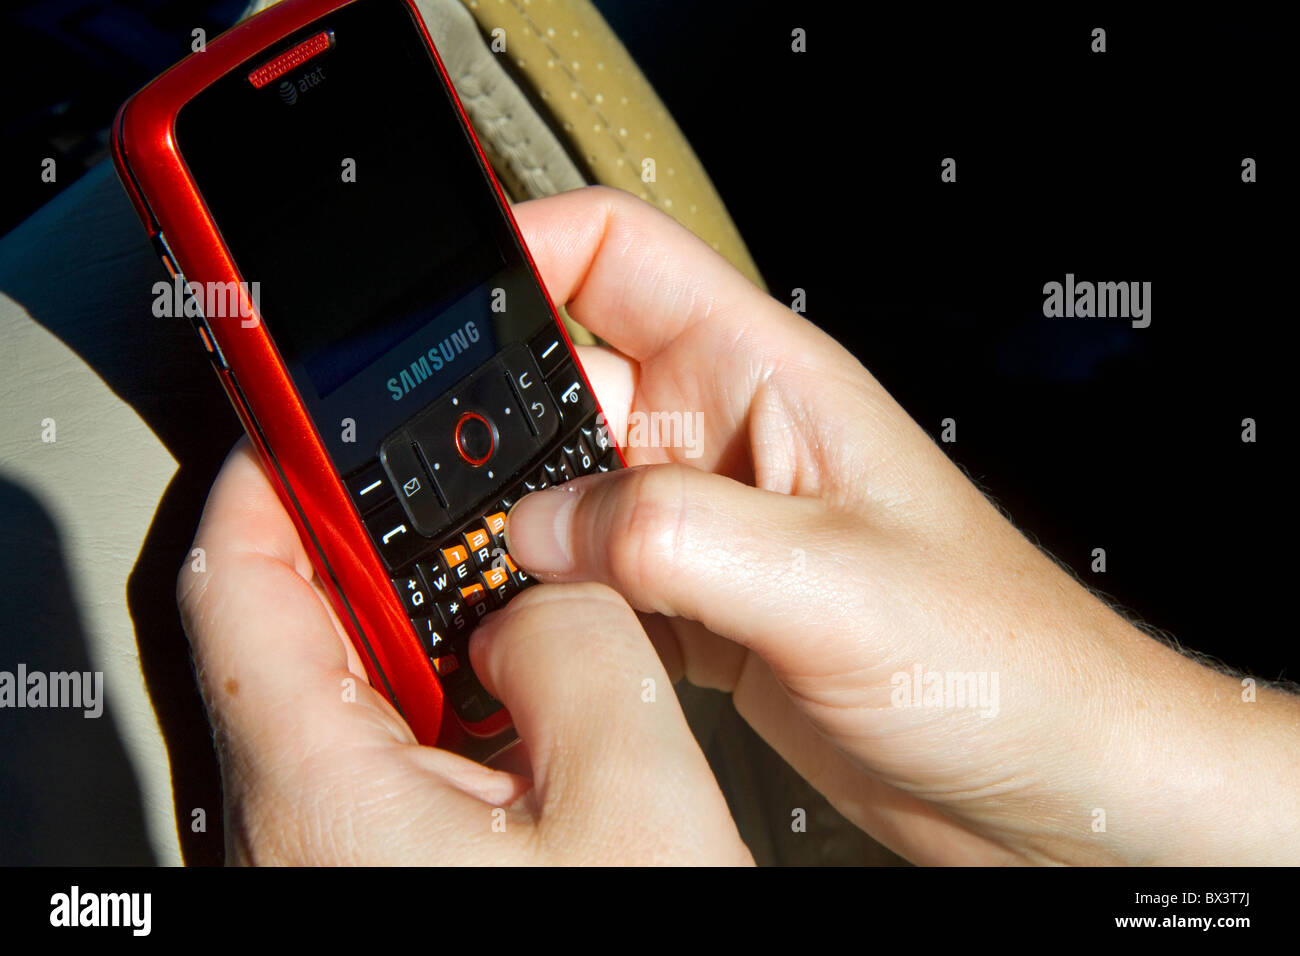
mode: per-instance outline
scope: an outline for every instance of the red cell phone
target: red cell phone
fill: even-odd
[[[479,618],[532,583],[504,549],[504,516],[522,494],[578,476],[624,466],[593,392],[414,4],[403,0],[284,0],[208,43],[136,94],[120,109],[113,131],[113,155],[121,179],[173,279],[155,290],[191,319],[376,687],[399,709],[419,739],[484,760],[515,739],[507,711],[481,687],[468,664],[467,641]]]

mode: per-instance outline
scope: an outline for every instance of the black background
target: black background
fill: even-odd
[[[865,5],[833,9],[761,0],[681,6],[681,17],[651,16],[642,4],[599,2],[706,166],[774,294],[788,303],[793,288],[806,289],[809,317],[848,346],[936,440],[946,416],[957,422],[957,443],[943,447],[1034,539],[1141,620],[1185,644],[1265,679],[1298,676],[1288,613],[1292,514],[1280,461],[1289,431],[1283,400],[1290,379],[1293,257],[1284,253],[1285,222],[1294,218],[1288,153],[1282,152],[1295,43],[1279,23],[1257,20],[1106,13],[957,16],[927,7],[906,18]],[[1121,320],[1043,318],[1043,285],[1069,273],[1084,281],[1152,281],[1152,325],[1138,330]],[[790,30],[806,29],[808,52],[791,53]],[[1242,183],[1241,161],[1256,158],[1259,182]],[[1258,443],[1241,442],[1243,417],[1258,422]],[[1107,29],[1107,52],[1091,53],[1093,27]],[[944,157],[957,159],[957,182],[939,181]],[[1107,573],[1091,574],[1091,551],[1106,549]]]

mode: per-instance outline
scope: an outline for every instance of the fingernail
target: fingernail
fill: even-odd
[[[574,566],[571,525],[573,513],[582,492],[578,486],[544,490],[527,495],[512,508],[507,517],[506,534],[507,550],[521,567],[536,574],[556,574],[571,571]]]

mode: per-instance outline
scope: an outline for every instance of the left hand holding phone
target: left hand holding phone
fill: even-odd
[[[473,638],[473,666],[489,690],[508,705],[523,742],[516,747],[521,774],[487,768],[455,754],[419,745],[395,709],[368,685],[360,660],[325,599],[297,533],[245,438],[232,450],[212,490],[193,546],[204,549],[204,571],[185,564],[178,578],[178,599],[221,760],[228,863],[332,865],[747,864],[752,862],[703,755],[688,728],[664,669],[632,609],[612,590],[599,584],[558,585],[525,593],[486,620]]]

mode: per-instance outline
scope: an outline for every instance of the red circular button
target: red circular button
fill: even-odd
[[[496,437],[496,429],[485,417],[475,412],[464,412],[457,421],[455,429],[455,446],[461,457],[470,465],[476,467],[483,465],[490,459],[495,449]]]

